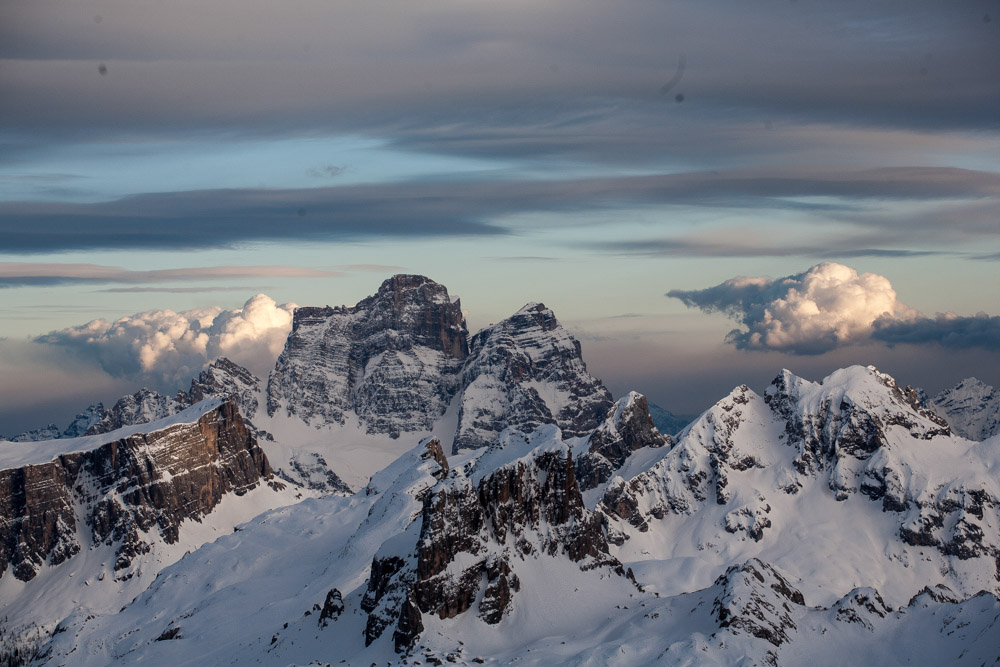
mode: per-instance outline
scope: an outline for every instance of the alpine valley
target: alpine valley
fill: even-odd
[[[221,357],[173,397],[142,389],[111,406],[92,405],[64,429],[49,426],[0,443],[0,665],[497,664],[557,665],[1000,665],[1000,394],[972,378],[932,399],[871,367],[846,367],[817,382],[782,371],[759,393],[741,384],[673,436],[656,429],[646,397],[634,392],[616,399],[587,369],[578,343],[543,304],[530,303],[507,319],[469,336],[459,300],[430,278],[397,274],[356,306],[298,308],[283,351],[266,380]]]

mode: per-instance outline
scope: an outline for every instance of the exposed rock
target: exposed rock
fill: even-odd
[[[345,422],[347,413],[355,412],[370,433],[386,433],[395,436],[404,431],[428,430],[445,411],[459,384],[459,371],[468,352],[467,333],[459,299],[451,300],[445,287],[422,276],[397,275],[385,281],[374,296],[363,299],[355,307],[296,308],[291,332],[267,385],[269,415],[282,410],[314,425]]]
[[[713,602],[713,612],[721,628],[729,628],[735,635],[742,631],[766,640],[777,647],[790,641],[790,634],[798,629],[792,617],[793,613],[788,603],[799,606],[805,605],[802,594],[793,586],[772,566],[753,558],[744,564],[731,567],[714,582],[721,590]]]
[[[327,627],[330,621],[338,619],[345,609],[341,592],[335,588],[329,591],[326,597],[320,614],[319,621],[320,627]]]
[[[1000,392],[975,378],[967,378],[954,387],[937,394],[928,404],[945,418],[955,432],[970,440],[981,441],[1000,434]]]
[[[410,650],[423,627],[420,614],[433,614],[444,620],[468,612],[479,598],[478,614],[486,623],[498,624],[510,609],[521,582],[516,573],[519,559],[543,556],[569,559],[583,570],[606,568],[618,576],[627,577],[621,564],[610,554],[599,516],[586,510],[575,478],[572,458],[565,447],[536,453],[502,466],[483,477],[477,485],[459,471],[453,471],[424,496],[419,531],[410,530],[405,540],[389,542],[376,554],[362,607],[369,615],[366,626],[366,643],[371,644],[394,622],[393,644],[398,653]],[[429,459],[435,450],[432,441],[427,443]]]
[[[142,388],[133,394],[122,397],[115,404],[100,420],[92,424],[86,431],[86,435],[91,435],[107,433],[127,426],[144,424],[170,416],[179,412],[190,404],[169,398],[147,388]]]
[[[840,622],[857,624],[861,625],[870,631],[874,631],[878,620],[882,619],[891,612],[876,589],[869,588],[856,588],[834,605],[835,619]]]
[[[582,491],[595,488],[612,477],[621,467],[633,452],[643,448],[656,448],[670,445],[671,437],[661,435],[651,418],[646,397],[636,392],[631,392],[612,406],[602,424],[591,434],[587,451],[576,460],[576,475]]]
[[[462,390],[460,419],[452,450],[481,448],[490,444],[505,427],[514,426],[529,431],[542,424],[557,424],[567,436],[585,436],[602,422],[612,404],[611,395],[599,380],[588,373],[582,358],[580,344],[559,324],[551,310],[540,304],[530,303],[508,319],[479,331],[470,342],[470,356],[462,372]]]
[[[11,565],[13,575],[24,582],[32,579],[43,564],[57,565],[91,544],[117,545],[115,570],[126,570],[134,558],[150,549],[140,534],[155,530],[166,544],[178,541],[180,523],[186,519],[198,519],[212,510],[227,493],[243,494],[271,475],[270,466],[232,401],[227,401],[185,423],[177,424],[149,433],[138,433],[83,451],[62,454],[47,463],[0,470],[0,575]],[[77,517],[84,517],[90,530],[88,544],[81,544],[76,536],[85,534],[77,524]]]
[[[220,357],[213,362],[192,381],[190,388],[186,393],[179,393],[177,401],[185,406],[194,404],[207,398],[233,398],[245,420],[252,422],[258,410],[257,394],[260,390],[261,382],[252,372],[224,357]]]

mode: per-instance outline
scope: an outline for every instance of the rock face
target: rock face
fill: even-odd
[[[186,393],[180,391],[176,400],[182,405],[189,406],[208,398],[233,398],[245,420],[252,421],[257,414],[259,403],[257,397],[261,389],[261,381],[250,371],[225,357],[221,357],[209,365],[196,379],[192,380],[190,388]]]
[[[422,276],[398,275],[384,282],[376,294],[351,307],[297,308],[290,335],[267,385],[268,414],[273,415],[282,410],[314,425],[345,422],[347,413],[354,412],[370,433],[387,433],[398,436],[401,431],[428,430],[445,411],[458,388],[460,370],[467,353],[467,332],[459,300],[451,301],[446,288]]]
[[[177,423],[149,433],[140,433],[95,445],[91,448],[59,454],[48,462],[0,470],[0,574],[8,572],[21,581],[31,580],[43,564],[57,565],[93,544],[117,545],[115,570],[128,577],[127,569],[135,556],[150,549],[143,536],[153,530],[166,544],[177,542],[181,521],[203,517],[228,493],[242,494],[272,476],[268,461],[241,417],[234,400],[193,408],[190,423]],[[82,439],[81,448],[94,439]]]
[[[451,451],[486,447],[508,425],[530,430],[542,424],[557,424],[567,436],[585,436],[602,422],[613,401],[604,385],[586,371],[579,344],[542,304],[529,304],[509,318],[482,331],[469,339],[459,300],[450,298],[446,288],[423,276],[398,275],[384,282],[376,294],[351,307],[298,308],[285,348],[267,384],[267,414],[291,414],[316,427],[344,423],[354,415],[369,433],[384,433],[397,438],[403,432],[430,431],[455,399],[460,413]]]
[[[713,601],[713,613],[720,627],[738,635],[741,631],[767,641],[776,647],[789,642],[797,627],[793,617],[799,615],[788,605],[804,606],[804,596],[781,574],[772,566],[757,559],[752,559],[741,565],[732,566],[716,580],[715,586],[721,589]]]
[[[624,568],[609,552],[599,516],[585,510],[571,455],[564,446],[534,452],[485,473],[478,482],[456,469],[442,475],[441,479],[424,497],[420,517],[405,534],[384,544],[373,560],[369,582],[361,606],[369,614],[364,637],[369,646],[393,626],[393,647],[402,654],[412,648],[424,627],[421,615],[432,614],[444,620],[472,610],[487,624],[497,624],[507,615],[521,586],[517,571],[524,559],[544,557],[567,559],[585,570],[601,568],[625,579]],[[429,456],[440,462],[444,454],[431,443],[427,443]],[[443,462],[441,471],[449,470]]]
[[[541,424],[557,424],[567,436],[584,436],[600,424],[612,404],[611,395],[599,380],[588,373],[582,357],[580,344],[559,323],[552,312],[542,304],[531,303],[509,318],[477,333],[470,342],[470,357],[462,372],[462,394],[458,429],[454,441],[453,452],[487,446],[505,427],[514,426],[529,430]]]
[[[594,430],[590,437],[587,451],[576,460],[576,475],[582,491],[592,489],[609,480],[635,451],[644,448],[659,448],[671,444],[671,438],[660,434],[651,417],[646,397],[636,392],[631,392],[612,406],[604,422]]]
[[[981,441],[1000,434],[1000,392],[974,378],[967,378],[954,387],[940,393],[930,400],[930,406],[942,415],[956,433],[970,440]]]

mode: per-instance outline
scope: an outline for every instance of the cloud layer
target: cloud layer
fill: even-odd
[[[1000,237],[995,221],[995,203],[1000,196],[1000,173],[964,169],[926,167],[912,168],[797,170],[765,168],[566,180],[451,180],[354,185],[308,189],[229,189],[145,194],[99,203],[0,202],[0,231],[6,253],[32,253],[82,249],[144,249],[227,248],[255,242],[317,240],[321,241],[503,236],[513,233],[502,223],[503,217],[529,212],[570,213],[639,205],[686,206],[819,212],[855,230],[831,249],[844,255],[895,252],[890,246],[967,242]],[[743,244],[673,238],[613,242],[602,247],[623,253],[744,255],[767,254],[816,254],[827,242],[784,248],[769,244],[756,249]],[[925,202],[952,208],[967,200],[988,202],[978,215],[962,210],[946,216],[950,224],[941,225],[942,213],[925,220],[863,215],[856,210],[858,202]],[[256,270],[259,276],[278,267],[210,267],[201,270]],[[823,198],[826,203],[802,202],[802,198]]]
[[[69,263],[0,262],[0,287],[39,286],[80,283],[110,283],[139,284],[203,280],[209,281],[254,278],[313,278],[342,276],[340,272],[279,265],[263,266],[219,266],[137,271],[95,264]]]
[[[680,300],[689,307],[696,307],[707,313],[722,312],[741,323],[746,328],[732,330],[725,339],[739,349],[784,351],[799,354],[821,354],[842,346],[869,341],[873,339],[892,344],[935,344],[954,349],[981,348],[991,350],[1000,350],[1000,318],[982,313],[969,317],[950,313],[927,317],[899,301],[890,281],[883,276],[871,273],[859,274],[854,268],[834,263],[821,263],[802,273],[774,280],[764,277],[736,277],[716,286],[700,290],[672,290],[666,295]]]
[[[51,332],[38,338],[36,342],[69,348],[82,357],[94,359],[111,376],[140,380],[162,387],[175,387],[191,378],[208,362],[220,356],[226,356],[258,373],[266,373],[280,353],[292,323],[292,317],[296,304],[290,303],[279,305],[265,294],[258,294],[247,301],[241,309],[226,310],[216,306],[177,312],[169,310],[152,310],[110,322],[98,319],[81,326]]]

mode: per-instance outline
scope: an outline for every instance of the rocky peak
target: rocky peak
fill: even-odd
[[[653,422],[646,397],[636,392],[632,392],[620,399],[611,407],[604,422],[590,435],[588,449],[576,460],[576,473],[581,489],[585,491],[594,488],[607,481],[619,470],[633,452],[643,448],[658,448],[671,444],[671,437],[660,434]]]
[[[180,402],[176,399],[171,399],[148,388],[144,387],[134,393],[120,398],[110,410],[98,421],[92,424],[86,431],[86,435],[92,435],[106,433],[128,426],[144,424],[170,416],[179,412],[186,407],[186,403]]]
[[[790,641],[790,635],[798,629],[793,619],[793,608],[788,605],[804,606],[803,595],[774,567],[757,559],[752,559],[741,565],[734,565],[716,580],[715,584],[720,590],[713,602],[713,612],[721,628],[729,628],[732,633],[737,634],[741,631],[766,640],[777,647]]]
[[[922,406],[916,393],[911,388],[901,389],[894,379],[872,367],[853,366],[835,372],[818,384],[795,377],[786,370],[779,374],[765,393],[765,400],[776,415],[785,422],[788,442],[800,448],[796,466],[802,473],[823,469],[846,457],[866,459],[879,449],[890,444],[886,432],[892,427],[904,428],[914,437],[925,439],[951,434],[947,424],[940,416]]]
[[[370,312],[366,328],[369,334],[385,330],[405,332],[410,338],[410,344],[442,352],[445,356],[456,359],[464,359],[468,354],[467,331],[461,309],[460,300],[450,298],[446,287],[424,276],[399,274],[392,277],[383,282],[376,294],[360,301],[354,309]]]
[[[505,427],[513,425],[529,430],[542,424],[557,424],[567,436],[586,436],[602,422],[612,404],[611,394],[597,378],[589,374],[582,358],[580,343],[563,328],[551,311],[542,304],[530,303],[510,317],[475,334],[470,342],[470,355],[462,372],[462,394],[458,427],[453,446],[455,452],[487,446]]]
[[[180,392],[177,398],[178,402],[185,405],[192,405],[207,398],[232,396],[246,419],[252,420],[256,414],[258,407],[257,395],[260,390],[260,379],[248,370],[225,357],[220,357],[199,374],[198,378],[192,380],[188,393]]]
[[[406,540],[386,543],[374,559],[362,607],[369,615],[366,631],[366,645],[374,642],[393,625],[393,647],[398,653],[409,651],[424,628],[422,614],[433,614],[442,619],[455,617],[477,606],[477,615],[488,624],[498,624],[508,613],[521,584],[517,572],[528,558],[567,558],[585,571],[600,568],[619,576],[627,576],[619,562],[610,553],[599,516],[586,510],[574,472],[574,465],[569,450],[564,445],[541,448],[490,471],[481,471],[479,482],[455,469],[424,496],[418,530],[408,530]],[[437,458],[435,448],[428,443],[428,457]]]
[[[930,402],[931,406],[943,416],[956,433],[970,440],[981,441],[1000,434],[1000,392],[975,378],[967,378],[955,386],[936,395]]]
[[[348,414],[354,412],[370,433],[388,433],[396,438],[403,431],[429,430],[445,410],[458,389],[460,365],[468,353],[467,333],[459,299],[451,300],[445,287],[422,276],[397,275],[383,282],[377,293],[352,307],[300,308],[295,311],[292,330],[267,385],[268,414],[273,415],[282,410],[316,426],[333,423],[345,423]]]

